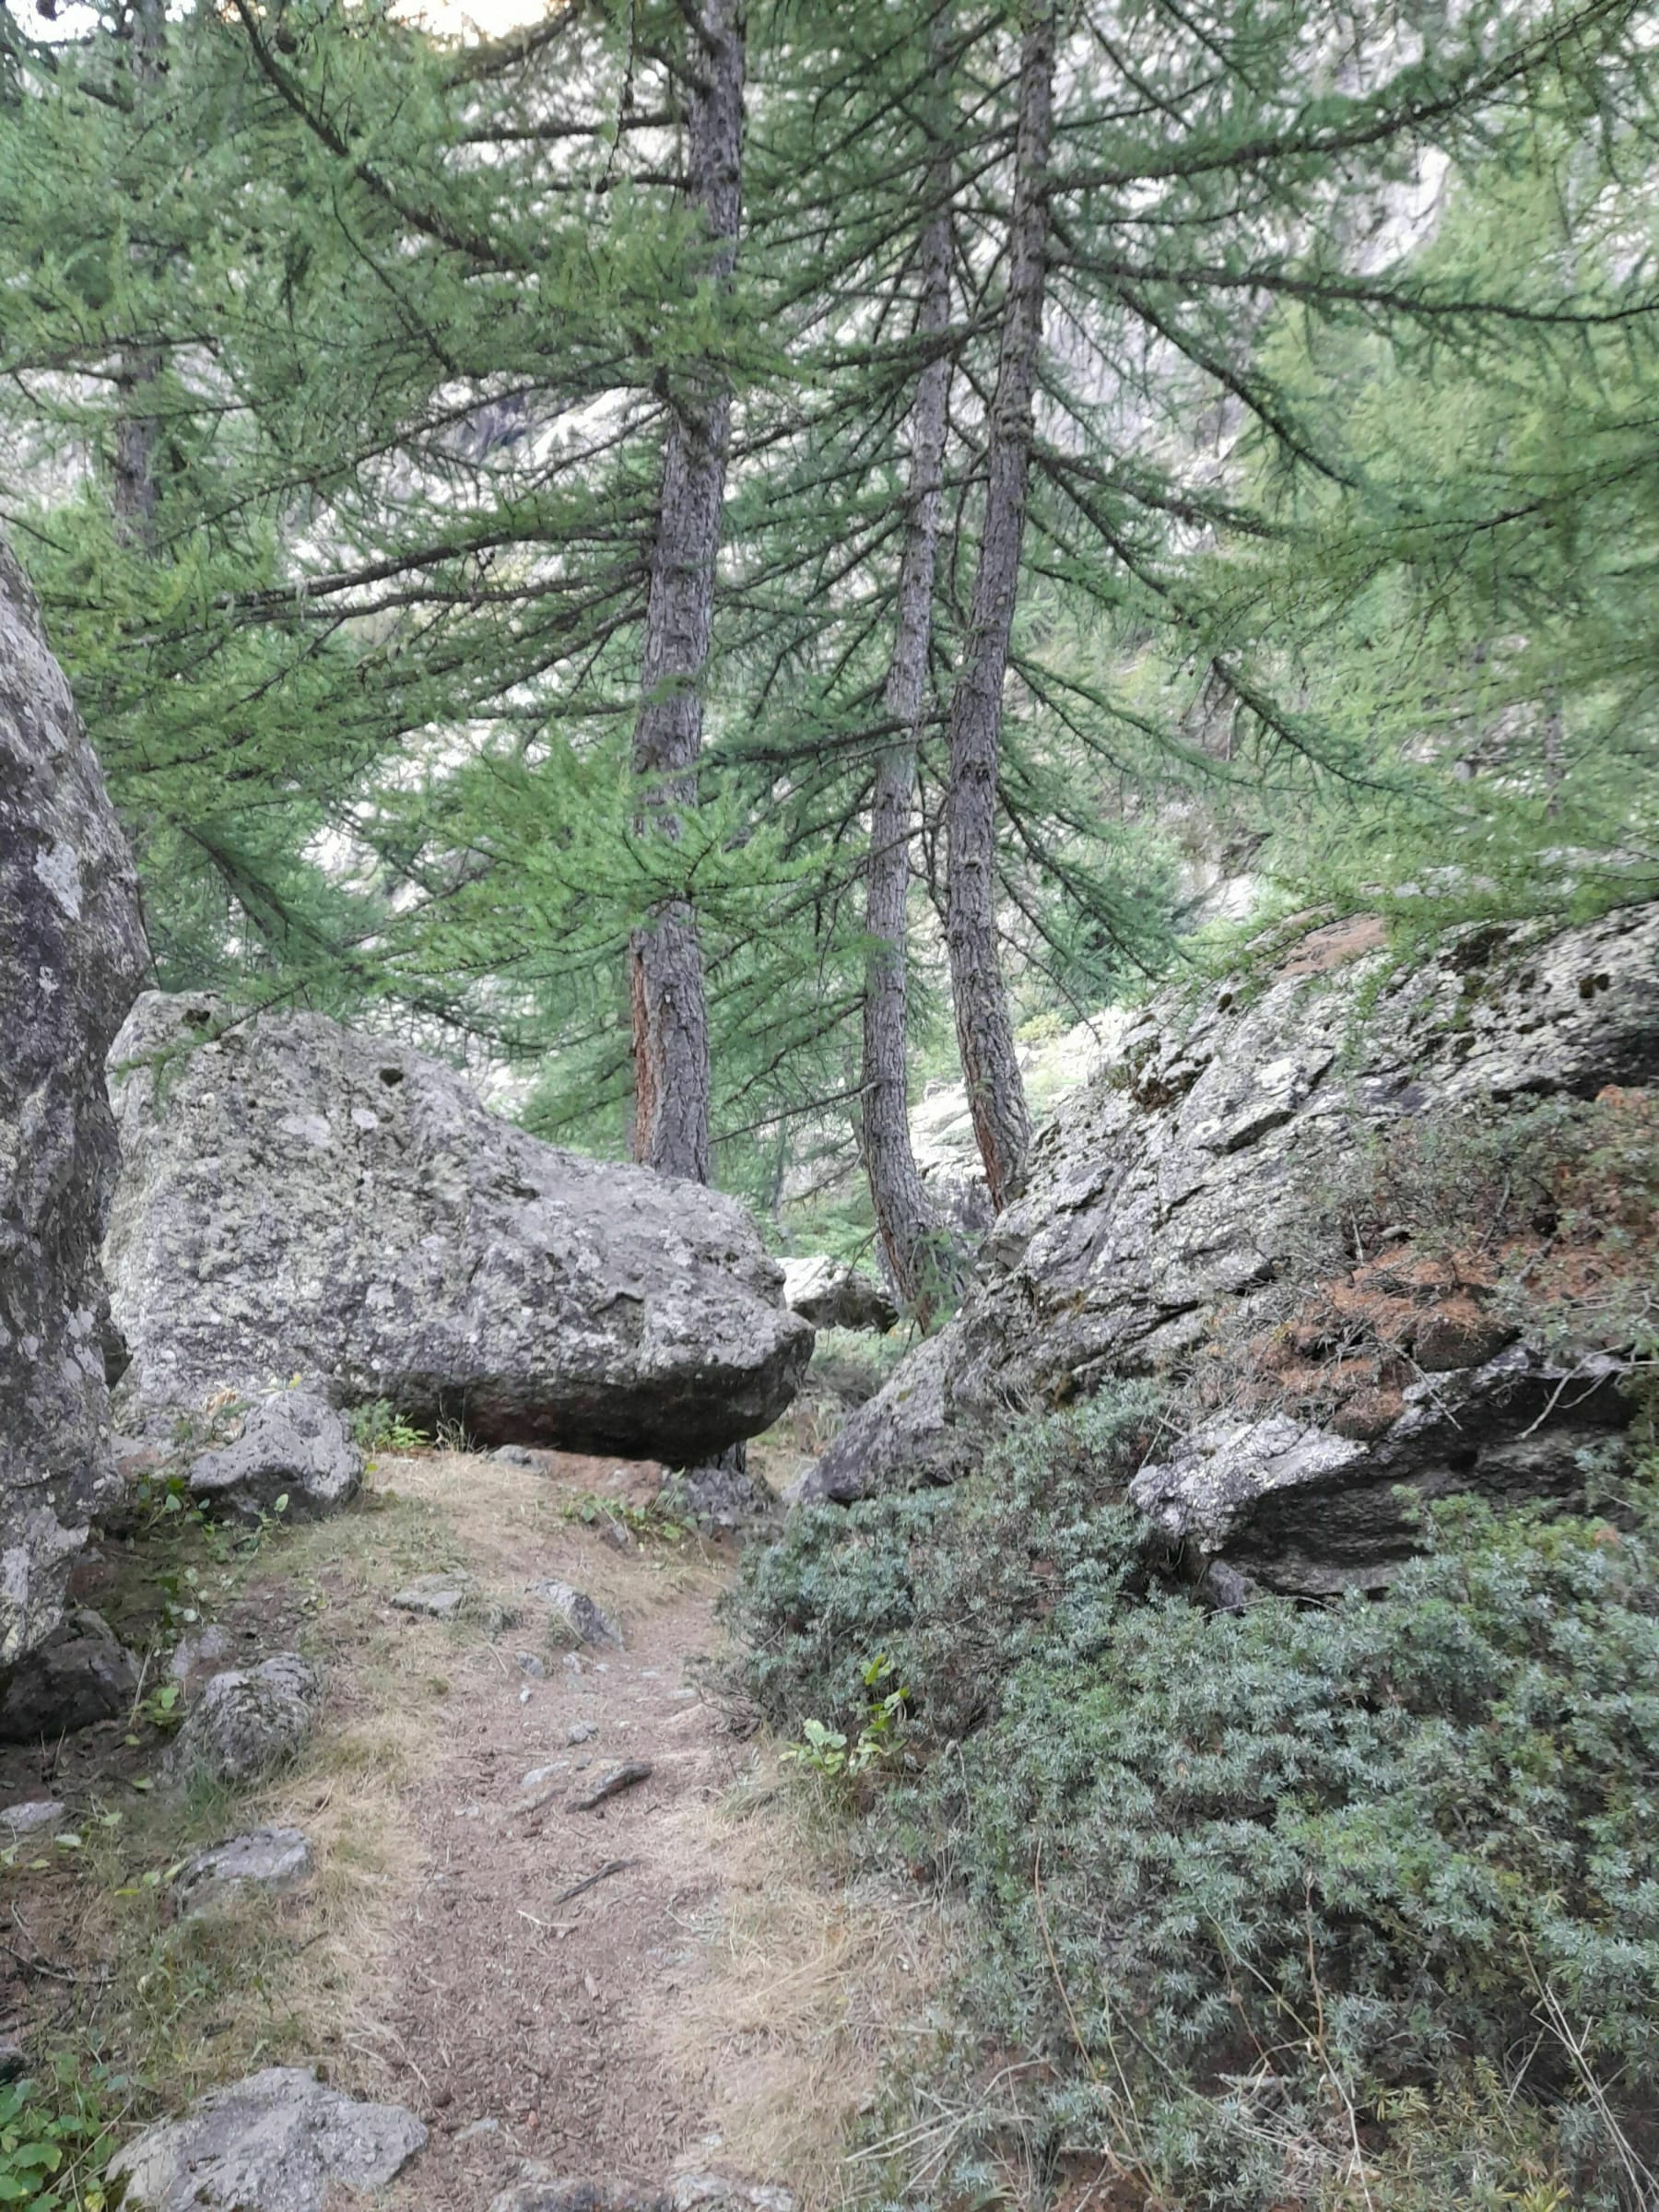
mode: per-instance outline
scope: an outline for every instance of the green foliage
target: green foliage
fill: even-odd
[[[971,1900],[979,1933],[962,2000],[979,2041],[1038,2053],[1059,2077],[1032,2124],[1075,2143],[1103,2139],[1173,2203],[1257,2212],[1288,2198],[1329,2206],[1614,2206],[1659,2083],[1659,1492],[1637,1488],[1605,1521],[1442,1504],[1425,1526],[1426,1550],[1380,1599],[1355,1594],[1325,1609],[1265,1600],[1241,1614],[1206,1614],[1153,1573],[1144,1530],[1118,1501],[1152,1415],[1132,1400],[1024,1428],[982,1476],[956,1491],[802,1512],[773,1553],[751,1558],[733,1607],[746,1686],[770,1716],[807,1737],[803,1764],[841,1773],[862,1722],[861,1653],[888,1652],[912,1691],[906,1743],[923,1771],[872,1802],[884,1848],[933,1865]]]
[[[1122,1494],[1158,1429],[1158,1393],[1129,1384],[1067,1413],[1022,1422],[993,1447],[982,1477],[954,1489],[875,1497],[846,1508],[814,1504],[794,1512],[780,1544],[749,1549],[723,1610],[740,1644],[740,1686],[775,1726],[793,1731],[813,1718],[855,1735],[865,1722],[866,1655],[884,1652],[905,1678],[917,1728],[928,1736],[959,1733],[995,1704],[1011,1658],[1046,1633],[1043,1624],[1063,1592],[1076,1600],[1076,1631],[1145,1578],[1145,1534]]]
[[[856,1783],[872,1770],[890,1761],[898,1750],[903,1720],[911,1698],[908,1689],[896,1681],[893,1661],[880,1653],[860,1669],[866,1701],[865,1716],[853,1739],[812,1717],[805,1721],[802,1738],[782,1747],[780,1760],[836,1785]]]
[[[684,1543],[692,1532],[689,1523],[677,1516],[659,1498],[644,1503],[635,1503],[612,1496],[585,1491],[569,1500],[562,1508],[565,1517],[599,1531],[610,1527],[641,1542],[656,1541],[674,1547]]]
[[[352,1407],[347,1416],[347,1428],[353,1441],[365,1454],[402,1455],[429,1445],[431,1439],[400,1414],[389,1400],[383,1398]]]
[[[54,2058],[51,2080],[26,2078],[0,2086],[0,2204],[21,2212],[104,2212],[103,2171],[116,2147],[116,2127],[125,2109],[128,2084],[123,2077],[101,2066],[84,2067],[75,2054],[64,2051]]]

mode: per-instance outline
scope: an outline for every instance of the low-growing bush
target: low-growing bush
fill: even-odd
[[[1206,1613],[1164,1579],[1120,1492],[1153,1419],[1147,1401],[1124,1398],[1023,1430],[960,1489],[801,1515],[784,1545],[754,1559],[734,1606],[749,1690],[774,1721],[856,1726],[862,1662],[888,1652],[912,1697],[904,1783],[875,1796],[868,1841],[962,1888],[982,1930],[962,2003],[980,2048],[1030,2058],[1029,2125],[1051,2151],[1115,2160],[1171,2206],[1264,2212],[1270,2206],[1641,2208],[1653,2204],[1659,2042],[1659,1512],[1638,1501],[1611,1521],[1442,1504],[1390,1592],[1315,1609],[1273,1599],[1238,1614]],[[963,2188],[985,2147],[962,2131]]]
[[[842,1730],[862,1724],[865,1665],[888,1653],[912,1687],[918,1723],[928,1735],[960,1735],[994,1707],[1002,1683],[1061,1597],[1108,1604],[1126,1583],[1143,1579],[1147,1525],[1123,1503],[1125,1488],[1158,1431],[1158,1394],[1138,1383],[1096,1398],[1077,1410],[1019,1423],[993,1447],[982,1478],[956,1488],[877,1497],[847,1508],[818,1504],[795,1512],[781,1543],[751,1550],[724,1610],[740,1645],[740,1686],[774,1726],[795,1735],[809,1718]]]
[[[1277,1602],[1212,1616],[1171,1594],[1122,1608],[1093,1664],[1084,1661],[1065,1605],[1051,1621],[1053,1646],[1018,1665],[995,1721],[929,1772],[914,1809],[981,1906],[991,1942],[977,1992],[997,2030],[1080,2065],[1101,2129],[1135,2135],[1144,2163],[1200,2202],[1253,2206],[1364,2161],[1367,2129],[1403,2089],[1430,2090],[1480,2065],[1561,2112],[1564,2148],[1612,2176],[1614,2147],[1598,2100],[1633,2122],[1659,2095],[1659,1583],[1644,1540],[1584,1520],[1500,1519],[1467,1501],[1439,1509],[1427,1554],[1378,1602],[1356,1594],[1326,1611]]]

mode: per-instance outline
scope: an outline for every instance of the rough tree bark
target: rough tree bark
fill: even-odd
[[[647,824],[658,836],[676,836],[678,808],[695,804],[702,727],[701,683],[708,657],[729,435],[730,394],[718,370],[701,367],[674,379],[648,599],[642,671],[642,701],[633,737],[633,769],[653,784]],[[631,970],[636,1098],[635,1159],[662,1171],[708,1182],[710,1168],[710,1072],[708,1022],[700,940],[693,911],[684,899],[665,900],[631,939]],[[703,216],[712,245],[707,266],[716,284],[728,279],[735,263],[739,218],[745,42],[741,0],[700,0],[692,10],[688,145],[689,190]]]
[[[1056,31],[1054,6],[1044,3],[1031,13],[1022,43],[1008,287],[1004,305],[997,379],[990,418],[987,495],[968,636],[950,714],[947,936],[959,1046],[975,1131],[994,1205],[1000,1210],[1018,1188],[1031,1132],[997,944],[995,842],[1003,691],[1019,570],[1033,424],[1033,394],[1041,330],[1049,217],[1046,175],[1051,137]]]
[[[941,353],[924,362],[912,403],[907,523],[899,584],[895,640],[885,687],[884,706],[895,734],[877,757],[866,880],[866,926],[872,944],[865,976],[861,1086],[864,1156],[878,1231],[895,1289],[925,1328],[931,1320],[945,1253],[913,1155],[909,1128],[906,1052],[907,970],[906,923],[918,733],[924,702],[950,371],[948,359]],[[951,226],[947,208],[931,218],[923,239],[919,335],[936,340],[949,320]]]

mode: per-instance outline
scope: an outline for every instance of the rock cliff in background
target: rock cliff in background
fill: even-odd
[[[98,1249],[115,1165],[114,1130],[104,1086],[104,1057],[139,985],[145,949],[133,865],[65,678],[44,641],[33,595],[8,550],[0,545],[0,1673],[44,1641],[61,1619],[66,1570],[112,1478]]]
[[[827,1254],[812,1254],[783,1262],[784,1295],[788,1306],[818,1329],[833,1328],[886,1333],[898,1323],[898,1309],[889,1294],[871,1275]]]
[[[1069,1404],[1118,1376],[1202,1377],[1218,1341],[1284,1323],[1285,1285],[1308,1277],[1312,1219],[1346,1186],[1359,1187],[1391,1130],[1458,1119],[1500,1153],[1506,1122],[1540,1099],[1650,1085],[1659,1074],[1659,907],[1647,904],[1563,932],[1535,924],[1469,927],[1410,967],[1390,967],[1374,925],[1349,924],[1308,937],[1263,988],[1218,987],[1193,1011],[1165,999],[1127,1032],[1114,1063],[1046,1127],[1033,1147],[1026,1192],[985,1240],[982,1279],[951,1332],[908,1360],[804,1479],[801,1493],[849,1499],[894,1483],[954,1477],[1012,1412]],[[1489,1308],[1487,1262],[1418,1261],[1407,1234],[1380,1224],[1382,1252],[1319,1288],[1325,1312],[1285,1324],[1341,1383],[1327,1418],[1309,1422],[1264,1404],[1260,1387],[1233,1407],[1189,1397],[1193,1430],[1135,1485],[1138,1502],[1201,1555],[1273,1586],[1313,1591],[1381,1577],[1410,1540],[1392,1488],[1558,1495],[1580,1479],[1580,1459],[1624,1418],[1600,1345],[1557,1357]],[[1360,1375],[1343,1346],[1382,1335],[1387,1354]]]
[[[204,999],[146,994],[117,1041],[110,1060],[124,1158],[106,1251],[113,1310],[133,1358],[118,1398],[125,1420],[155,1421],[217,1391],[299,1375],[339,1405],[386,1398],[418,1420],[451,1415],[484,1442],[525,1441],[690,1464],[765,1429],[792,1399],[812,1347],[812,1329],[782,1304],[782,1277],[741,1204],[693,1183],[560,1152],[488,1112],[459,1075],[418,1054],[314,1015],[269,1016],[228,1028],[229,1011]]]

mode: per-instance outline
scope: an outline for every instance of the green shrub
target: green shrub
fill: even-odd
[[[124,2104],[128,2082],[100,2067],[83,2068],[67,2052],[56,2059],[51,2081],[26,2078],[0,2086],[0,2205],[22,2212],[101,2212],[106,2201],[102,2183],[103,2171],[117,2145],[113,2129]]]
[[[870,1500],[848,1509],[819,1503],[794,1512],[782,1541],[747,1551],[737,1583],[721,1604],[741,1648],[735,1670],[740,1686],[771,1724],[792,1736],[800,1734],[808,1719],[855,1735],[867,1705],[863,1669],[876,1654],[895,1649],[913,1618],[915,1578],[920,1560],[953,1512],[952,1493],[938,1490]]]
[[[354,1442],[367,1455],[381,1453],[398,1455],[423,1448],[431,1441],[426,1433],[407,1420],[388,1399],[382,1398],[352,1406],[347,1417],[347,1426]]]
[[[1585,2204],[1614,2142],[1595,2100],[1633,2116],[1659,2091],[1659,1579],[1647,1540],[1583,1520],[1505,1519],[1466,1501],[1437,1512],[1430,1549],[1380,1602],[1356,1595],[1324,1612],[1273,1601],[1239,1615],[1207,1615],[1169,1594],[1123,1606],[1103,1645],[1091,1610],[1081,1644],[1067,1600],[1049,1621],[1049,1646],[1018,1664],[995,1720],[929,1772],[907,1815],[938,1840],[978,1905],[990,1940],[975,1994],[991,2029],[1078,2068],[1068,2120],[1135,2136],[1145,2165],[1193,2203],[1263,2206],[1313,2175],[1335,2187],[1367,2128],[1402,2095],[1486,2074],[1559,2111],[1560,2150],[1582,2160]]]
[[[1273,1599],[1240,1614],[1206,1614],[1167,1579],[1121,1491],[1154,1430],[1155,1403],[1128,1391],[1066,1416],[1024,1425],[959,1489],[801,1513],[780,1547],[752,1555],[731,1605],[747,1686],[769,1717],[797,1735],[808,1718],[853,1740],[867,1695],[859,1667],[886,1653],[911,1692],[904,1744],[910,1780],[874,1795],[867,1841],[965,1891],[981,1933],[962,2003],[973,2049],[1027,2053],[1041,2088],[1021,2124],[1051,2151],[1107,2147],[1171,2206],[1256,2212],[1283,2204],[1385,2210],[1646,2206],[1659,2065],[1659,1508],[1638,1498],[1612,1522],[1442,1504],[1391,1591],[1316,1609]],[[965,2128],[952,2189],[968,2187],[991,2152]],[[1636,1441],[1651,1460],[1652,1406],[1641,1409]]]
[[[864,1717],[863,1669],[877,1653],[889,1653],[912,1689],[916,1718],[928,1735],[959,1735],[993,1708],[1010,1669],[1062,1594],[1070,1597],[1079,1621],[1088,1604],[1108,1606],[1126,1584],[1143,1585],[1147,1526],[1123,1501],[1125,1487],[1157,1433],[1159,1396],[1138,1383],[1099,1397],[1078,1409],[1019,1423],[991,1450],[982,1477],[957,1488],[876,1498],[848,1508],[817,1504],[794,1513],[780,1544],[751,1549],[723,1610],[742,1650],[737,1667],[742,1688],[777,1728],[797,1735],[808,1718],[856,1735]]]

